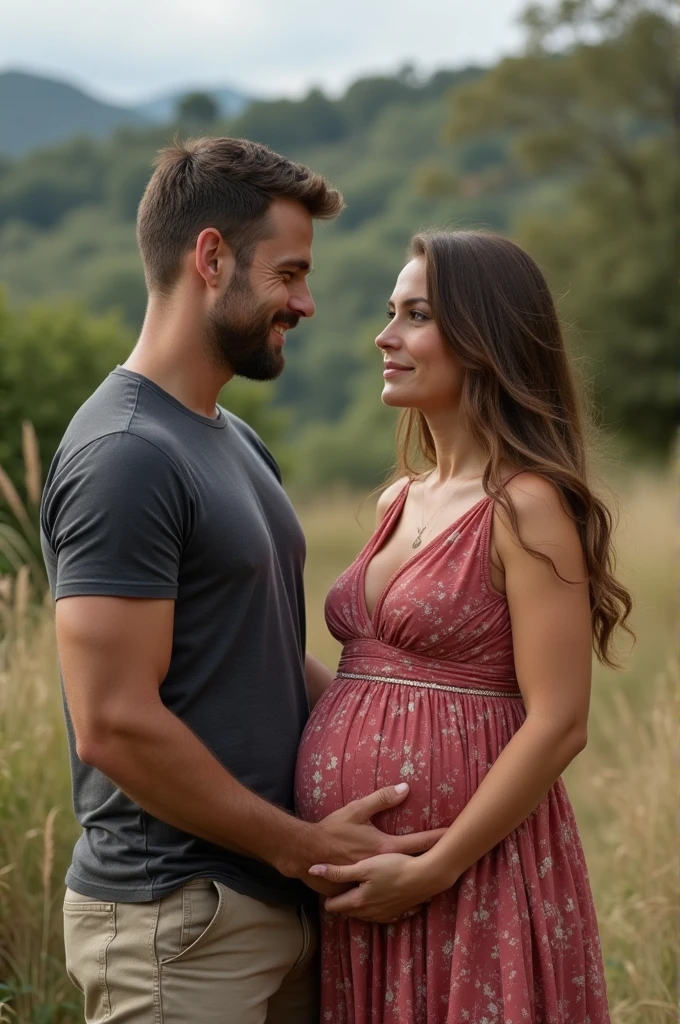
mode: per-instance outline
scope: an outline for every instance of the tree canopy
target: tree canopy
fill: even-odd
[[[512,235],[531,252],[547,273],[568,330],[569,345],[585,376],[604,425],[641,454],[665,454],[673,433],[675,372],[673,349],[675,294],[673,197],[676,166],[672,127],[674,76],[672,17],[667,0],[561,0],[525,11],[525,51],[488,69],[445,70],[423,79],[407,66],[395,75],[360,79],[336,100],[313,88],[304,99],[258,101],[232,121],[216,120],[202,132],[243,135],[261,141],[325,174],[345,195],[348,207],[336,223],[318,225],[314,246],[316,316],[289,335],[287,369],[274,387],[234,397],[276,444],[287,446],[291,476],[312,487],[338,481],[376,484],[390,461],[394,417],[380,405],[380,365],[373,340],[412,232],[426,226],[486,227]],[[6,294],[2,323],[11,323],[10,358],[0,370],[0,390],[15,392],[2,421],[3,437],[15,437],[33,408],[52,410],[38,431],[46,458],[78,401],[104,376],[116,347],[129,348],[145,311],[145,288],[133,230],[137,206],[151,171],[154,154],[168,139],[168,127],[141,131],[127,129],[105,143],[84,139],[0,163],[0,279]],[[0,460],[12,457],[5,440]],[[39,296],[42,312],[31,309]]]
[[[523,17],[528,30],[528,53],[504,60],[481,80],[458,91],[452,99],[448,131],[452,141],[487,135],[490,130],[513,131],[512,153],[521,171],[535,180],[558,173],[571,179],[567,205],[519,216],[515,224],[516,237],[542,263],[557,290],[563,294],[562,311],[575,326],[572,344],[585,361],[597,405],[602,409],[605,424],[639,446],[662,451],[671,436],[675,418],[675,288],[673,202],[677,169],[673,127],[673,101],[676,73],[669,4],[616,0],[603,6],[587,0],[564,0],[555,7],[533,5]],[[558,53],[551,47],[556,38],[562,43]]]

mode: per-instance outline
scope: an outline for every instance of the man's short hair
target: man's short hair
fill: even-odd
[[[272,201],[280,197],[299,201],[315,219],[334,219],[344,207],[343,196],[320,175],[274,152],[264,145],[244,139],[224,137],[179,140],[159,151],[154,172],[147,186],[139,207],[137,219],[137,237],[149,291],[169,293],[179,277],[183,256],[193,247],[200,232],[209,226],[217,229],[231,248],[239,265],[248,265],[255,244],[267,235],[267,211]]]

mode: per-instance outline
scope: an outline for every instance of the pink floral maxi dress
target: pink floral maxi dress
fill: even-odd
[[[344,645],[337,677],[312,712],[301,742],[296,777],[297,808],[302,817],[313,822],[384,785],[407,780],[411,789],[404,803],[374,819],[380,829],[396,834],[451,825],[525,717],[514,669],[512,639],[507,602],[492,586],[489,570],[489,543],[494,501],[485,497],[448,529],[422,548],[388,580],[371,619],[365,606],[364,567],[389,536],[399,518],[409,487],[405,487],[362,552],[331,588],[325,613],[330,631]],[[565,787],[559,779],[533,814],[507,838],[465,872],[454,887],[434,898],[414,916],[393,925],[371,924],[322,912],[322,1024],[604,1024],[609,1020],[597,924],[581,845]]]

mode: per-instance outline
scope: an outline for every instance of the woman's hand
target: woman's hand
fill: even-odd
[[[354,883],[352,888],[341,895],[325,900],[325,908],[328,912],[343,914],[363,920],[380,923],[391,923],[416,911],[419,906],[447,887],[449,883],[441,884],[432,874],[424,858],[393,853],[378,855],[349,866],[315,865],[310,869],[309,874],[337,884]]]

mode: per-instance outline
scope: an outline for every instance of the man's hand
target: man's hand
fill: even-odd
[[[324,862],[335,865],[351,865],[379,854],[397,853],[407,855],[422,853],[432,848],[447,830],[441,829],[402,835],[390,835],[381,831],[371,823],[371,818],[380,812],[399,805],[406,798],[409,789],[408,784],[402,783],[396,786],[385,787],[363,798],[353,801],[329,815],[314,827],[316,834],[314,863]],[[334,895],[345,891],[347,884],[340,885],[329,879],[309,875],[310,862],[308,860],[301,871],[299,867],[290,873],[302,878],[308,885],[325,895]]]
[[[379,923],[391,923],[416,912],[420,906],[442,890],[440,882],[424,867],[424,859],[414,858],[400,854],[382,854],[349,866],[313,865],[309,873],[317,881],[321,878],[328,883],[353,887],[342,894],[325,900],[325,907],[328,912],[343,914],[363,920]]]
[[[321,830],[330,853],[318,860],[334,864],[353,864],[360,860],[384,853],[416,854],[426,852],[445,834],[446,828],[402,835],[390,835],[381,831],[372,824],[371,819],[378,813],[399,805],[408,795],[409,788],[407,782],[394,786],[384,787],[335,811],[320,822],[317,828]]]

